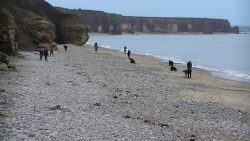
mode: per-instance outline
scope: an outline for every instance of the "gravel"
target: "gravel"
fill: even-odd
[[[90,48],[83,48],[70,45],[66,53],[61,45],[59,51],[55,52],[55,57],[49,57],[49,62],[40,61],[38,54],[30,52],[20,52],[25,58],[14,58],[11,63],[16,66],[17,71],[13,72],[0,72],[0,140],[11,140],[40,141],[45,140],[58,141],[66,141],[73,140],[77,141],[100,140],[120,140],[132,141],[143,140],[167,140],[239,140],[250,141],[249,126],[247,123],[247,113],[240,110],[227,107],[218,103],[206,102],[198,102],[180,99],[179,94],[182,90],[203,91],[208,88],[203,84],[190,81],[181,77],[176,77],[165,72],[157,68],[146,67],[139,64],[131,64],[126,60],[106,54],[98,53],[93,52]]]

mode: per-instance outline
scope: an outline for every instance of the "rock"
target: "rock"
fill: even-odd
[[[191,141],[195,141],[196,140],[196,136],[195,135],[191,135],[189,140]]]
[[[94,106],[101,106],[101,103],[95,103]]]
[[[131,116],[127,115],[123,117],[127,118],[131,118]]]
[[[5,113],[0,112],[0,117],[7,117],[7,115],[3,114]]]
[[[7,64],[9,63],[9,59],[8,55],[7,55],[4,53],[0,52],[0,62]]]
[[[161,124],[160,126],[164,128],[169,128],[169,125],[167,124]]]
[[[35,134],[31,133],[29,133],[28,136],[29,137],[33,138],[33,137],[37,136]]]
[[[61,105],[57,105],[51,108],[49,109],[52,110],[63,110],[63,107]]]
[[[16,67],[14,66],[9,65],[7,66],[9,70],[14,71],[16,71]]]
[[[0,63],[0,71],[7,71],[8,69],[7,65],[4,63]]]

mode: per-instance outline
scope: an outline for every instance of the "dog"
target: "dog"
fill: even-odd
[[[191,78],[191,74],[192,70],[191,69],[188,69],[183,71],[185,74],[186,79],[187,78]]]
[[[130,59],[130,63],[132,63],[136,64],[135,60],[132,58],[128,58]]]
[[[170,70],[175,72],[176,70],[177,72],[177,68],[172,66],[170,69]]]

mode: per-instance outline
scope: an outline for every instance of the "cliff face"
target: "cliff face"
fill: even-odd
[[[89,29],[89,32],[109,33],[116,34],[121,34],[122,32],[121,28],[122,20],[122,16],[120,15],[114,14],[110,14],[103,12],[99,11],[83,10],[74,10],[62,8],[56,8],[60,11],[64,13],[69,14],[76,15],[81,18],[81,20],[85,22],[87,25]]]
[[[119,34],[122,32],[133,33],[137,32],[150,33],[176,33],[180,32],[201,33],[210,34],[215,32],[232,33],[238,33],[238,27],[232,28],[228,20],[218,19],[196,18],[171,18],[149,17],[132,17],[119,15],[115,14],[111,14],[99,11],[82,10],[78,9],[73,10],[61,8],[56,8],[65,13],[77,15],[89,26],[89,32],[95,32],[112,33]]]
[[[7,53],[10,53],[18,49],[16,48],[27,50],[33,50],[39,47],[54,47],[54,42],[61,43],[71,43],[75,44],[80,45],[84,44],[88,39],[88,33],[87,28],[83,22],[75,15],[65,14],[57,10],[52,6],[48,3],[43,0],[1,0],[0,5],[0,28],[1,32],[0,43],[1,41],[0,51]]]
[[[7,9],[3,8],[1,8],[2,4],[2,2],[0,2],[0,34],[0,52],[4,52],[8,54],[10,54],[16,52],[17,48],[16,39],[16,32],[17,26],[15,20],[13,16]]]

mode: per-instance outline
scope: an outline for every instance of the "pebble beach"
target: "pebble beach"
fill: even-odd
[[[198,69],[194,69],[191,79],[185,78],[183,73],[184,67],[177,66],[178,72],[170,72],[168,64],[154,58],[146,56],[132,54],[131,58],[135,58],[136,64],[130,64],[126,55],[121,52],[114,51],[102,48],[95,52],[92,46],[87,45],[83,47],[68,45],[68,51],[65,52],[63,46],[58,46],[58,51],[54,51],[55,57],[49,57],[47,62],[39,60],[39,54],[36,52],[20,52],[21,56],[11,59],[11,64],[16,67],[17,71],[0,71],[0,140],[8,141],[12,140],[39,141],[121,141],[162,141],[177,140],[181,141],[185,140],[190,141],[198,140],[203,141],[219,140],[232,141],[238,140],[243,141],[250,141],[250,83],[240,82],[223,79],[213,76],[208,72]]]

